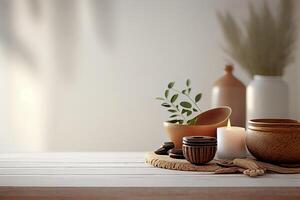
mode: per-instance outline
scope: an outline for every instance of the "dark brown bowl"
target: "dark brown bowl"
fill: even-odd
[[[212,137],[198,136],[189,136],[183,138],[183,144],[182,146],[183,154],[186,159],[187,160],[193,164],[198,165],[204,164],[207,163],[213,159],[215,155],[217,148],[217,142],[216,138]]]
[[[210,162],[214,158],[217,148],[217,146],[216,145],[206,146],[191,146],[183,144],[182,146],[183,154],[187,161],[188,161],[193,164],[198,165],[204,164]]]
[[[250,153],[258,159],[264,161],[273,163],[288,164],[300,164],[300,124],[298,121],[289,119],[253,119],[248,122],[248,127],[246,141],[247,147]]]

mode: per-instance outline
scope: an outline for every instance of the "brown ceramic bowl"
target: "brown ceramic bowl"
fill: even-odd
[[[188,161],[193,164],[198,165],[204,164],[207,163],[213,159],[215,155],[217,148],[217,142],[216,138],[212,137],[200,136],[189,136],[183,138],[183,143],[182,148],[183,154],[187,161]]]
[[[182,146],[183,154],[186,160],[193,164],[197,165],[201,165],[207,163],[212,160],[213,160],[214,157],[217,149],[217,145],[213,145],[209,146],[205,145],[201,146],[190,146],[183,144]]]
[[[167,134],[171,141],[175,144],[175,148],[180,149],[182,148],[182,141],[183,137],[188,136],[205,136],[216,137],[216,130],[218,127],[222,127],[227,125],[227,122],[232,112],[230,107],[224,106],[226,107],[221,107],[212,109],[202,113],[201,114],[197,116],[197,124],[195,125],[184,125],[167,122],[164,122],[164,127]]]
[[[300,164],[300,124],[298,121],[289,119],[253,119],[248,122],[248,127],[246,141],[247,147],[250,153],[258,159],[264,161],[273,163],[286,164]]]

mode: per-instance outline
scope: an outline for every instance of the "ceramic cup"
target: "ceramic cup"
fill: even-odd
[[[207,163],[213,159],[215,155],[217,148],[217,142],[216,138],[212,137],[198,136],[190,136],[188,137],[184,137],[183,140],[182,151],[183,149],[183,154],[187,161],[188,161],[193,164],[198,165],[204,164]]]

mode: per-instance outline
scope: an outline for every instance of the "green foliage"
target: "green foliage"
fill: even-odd
[[[169,94],[169,90],[165,90],[165,98],[168,98]]]
[[[174,88],[175,82],[170,82],[167,86],[167,88],[164,93],[164,97],[156,97],[157,100],[163,101],[162,106],[168,109],[166,110],[172,114],[169,117],[169,122],[173,123],[184,124],[192,125],[196,124],[197,120],[196,115],[202,110],[198,107],[197,103],[201,100],[202,94],[203,93],[198,93],[193,99],[190,95],[192,90],[191,86],[191,82],[189,78],[186,81],[186,88],[182,90],[181,91]]]
[[[168,85],[169,90],[170,89],[173,88],[173,87],[175,83],[176,82],[170,82]]]
[[[200,93],[196,95],[195,100],[196,103],[199,102],[202,96],[202,93]]]
[[[218,18],[222,28],[227,44],[225,51],[232,59],[236,61],[252,75],[269,75],[274,76],[283,75],[284,69],[292,60],[292,54],[296,40],[295,25],[293,19],[293,0],[280,0],[279,7],[278,6],[277,16],[273,16],[266,2],[264,4],[260,10],[260,12],[256,12],[252,4],[249,4],[249,18],[245,23],[244,27],[239,26],[239,25],[233,16],[229,13],[223,14],[218,13]]]
[[[191,103],[184,101],[179,103],[181,104],[180,105],[185,108],[191,108],[192,107]]]
[[[171,99],[171,103],[174,103],[178,97],[179,95],[178,94],[174,94]]]

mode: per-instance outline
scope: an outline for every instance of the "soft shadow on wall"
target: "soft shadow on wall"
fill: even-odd
[[[115,116],[110,116],[106,108],[111,106],[116,108],[117,104],[113,106],[114,100],[107,94],[106,90],[116,90],[110,82],[115,81],[111,78],[117,74],[111,63],[107,59],[111,60],[111,56],[114,43],[114,36],[113,1],[105,0],[95,0],[81,1],[66,0],[62,1],[55,1],[54,17],[55,43],[59,43],[55,48],[55,65],[56,69],[53,73],[53,78],[52,86],[49,90],[52,109],[48,111],[48,123],[46,128],[47,134],[47,149],[51,151],[65,150],[69,151],[84,150],[97,150],[97,146],[101,146],[98,137],[102,135],[105,140],[105,133],[101,134],[101,129],[104,130],[114,129],[113,126]],[[62,23],[59,19],[64,19]],[[107,119],[111,122],[107,124]],[[67,137],[69,142],[65,142]]]
[[[71,0],[38,1],[34,0],[19,1],[1,0],[0,5],[1,16],[0,21],[0,35],[1,49],[5,54],[6,62],[1,65],[7,72],[8,77],[3,88],[5,95],[2,105],[7,108],[1,118],[3,122],[7,121],[7,126],[1,128],[5,134],[1,134],[1,150],[6,151],[42,151],[53,150],[56,143],[64,143],[65,137],[54,133],[59,125],[59,117],[62,113],[60,108],[72,104],[72,109],[81,107],[80,99],[73,104],[65,100],[69,100],[68,94],[80,75],[78,71],[78,65],[82,64],[78,57],[83,57],[87,54],[84,40],[80,39],[82,23],[91,22],[91,26],[95,27],[95,31],[100,44],[111,48],[113,37],[111,29],[113,24],[110,19],[111,9],[110,1],[103,0],[99,1],[91,0],[87,1]],[[61,128],[66,131],[74,128],[74,124],[83,123],[85,116],[80,111],[76,113],[79,122],[66,119],[71,124],[62,124],[70,128]],[[80,139],[83,135],[76,135],[72,131],[71,135],[78,137],[77,146],[82,146]],[[82,99],[86,98],[83,93]],[[76,146],[71,150],[76,150]]]
[[[246,1],[229,0],[223,1],[155,1],[141,0],[137,1],[97,0],[33,0],[17,1],[1,0],[0,34],[2,51],[7,53],[9,60],[1,66],[8,76],[1,87],[6,101],[2,103],[5,113],[1,117],[6,120],[9,115],[10,125],[6,129],[7,134],[1,134],[1,151],[113,151],[150,150],[156,148],[162,141],[167,140],[163,132],[162,122],[166,117],[158,104],[153,98],[161,93],[166,84],[172,80],[181,85],[186,78],[191,78],[196,89],[204,93],[202,104],[204,110],[210,107],[210,90],[213,81],[223,74],[223,66],[228,63],[221,50],[222,38],[215,15],[216,10],[224,9],[229,10],[242,18],[248,5]],[[300,100],[297,81],[300,71],[297,67],[299,58],[294,65],[289,67],[285,78],[291,86],[292,104],[291,103],[292,118],[299,115],[296,95]],[[246,84],[250,77],[236,65],[236,73]]]

